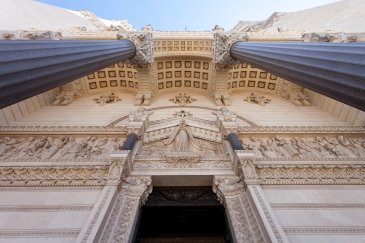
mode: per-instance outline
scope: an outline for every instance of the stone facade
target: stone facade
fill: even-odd
[[[82,35],[88,39],[105,38],[127,38],[135,42],[139,53],[131,62],[118,63],[90,74],[54,90],[48,91],[0,110],[0,242],[131,242],[140,208],[148,199],[158,178],[160,184],[162,176],[210,176],[209,184],[225,209],[234,242],[361,242],[365,236],[365,113],[354,108],[304,88],[246,63],[237,63],[229,58],[228,48],[235,40],[273,40],[272,33],[254,33],[238,26],[234,32],[223,32],[219,27],[210,32],[160,32],[147,27],[138,33],[105,28],[99,22],[100,31],[90,34],[67,30],[63,35],[74,38]],[[233,150],[226,137],[233,131],[242,144],[243,150]],[[131,133],[139,137],[132,150],[122,150],[123,143]],[[291,39],[287,32],[275,33],[275,40],[281,41]],[[175,180],[174,186],[186,186],[187,182]],[[207,181],[202,179],[194,184],[207,186]],[[92,13],[84,12],[91,19],[95,18]]]

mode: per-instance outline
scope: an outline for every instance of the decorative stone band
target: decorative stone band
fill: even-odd
[[[91,167],[86,167],[7,167],[0,167],[0,187],[41,187],[64,186],[101,186],[106,184],[106,180],[109,168],[106,166]]]
[[[273,134],[271,133],[278,134],[276,133],[289,134],[297,133],[299,134],[306,133],[310,134],[312,133],[316,134],[321,133],[321,134],[330,133],[349,133],[354,134],[365,133],[365,128],[361,126],[241,126],[237,129],[239,134],[244,133],[244,134],[251,133],[260,133],[258,134],[266,133]]]
[[[5,40],[0,40],[0,89],[7,91],[0,93],[0,108],[2,108],[69,82],[76,79],[120,61],[124,61],[133,58],[136,54],[136,47],[130,40],[108,41],[63,41],[45,40],[41,41]]]
[[[297,43],[299,42],[275,43],[261,42],[261,43],[237,41],[230,46],[230,55],[233,59],[251,64],[285,79],[339,101],[365,111],[365,82],[365,43]]]
[[[286,185],[284,184],[293,185],[365,185],[365,165],[326,165],[322,164],[310,165],[284,165],[278,166],[271,164],[273,165],[268,165],[256,167],[256,172],[259,178],[261,185]]]

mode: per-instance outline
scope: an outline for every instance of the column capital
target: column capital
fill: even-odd
[[[120,39],[125,39],[131,41],[136,47],[136,55],[129,61],[133,64],[140,65],[145,66],[143,65],[148,65],[152,63],[152,32],[147,32],[144,31],[140,32],[120,32],[117,34],[117,38]]]
[[[222,65],[225,65],[237,63],[230,55],[230,51],[231,45],[237,41],[247,41],[248,37],[246,33],[232,32],[215,32],[214,34],[215,46],[214,55],[214,59],[215,63]]]

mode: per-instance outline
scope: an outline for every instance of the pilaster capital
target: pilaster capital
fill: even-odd
[[[258,184],[259,184],[259,178],[256,172],[255,163],[254,164],[255,158],[255,154],[251,152],[242,151],[236,150],[236,153],[240,162],[240,164],[242,169],[244,181],[247,185]]]
[[[244,189],[243,183],[240,177],[236,176],[214,176],[213,183],[213,190],[217,195],[218,199],[222,204],[224,203],[226,198],[230,197],[234,197],[239,195],[243,193]]]

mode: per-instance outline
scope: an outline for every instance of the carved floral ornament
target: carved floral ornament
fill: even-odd
[[[152,32],[148,31],[143,31],[141,32],[120,32],[117,34],[117,38],[120,39],[126,39],[132,41],[136,47],[137,51],[136,55],[135,56],[131,61],[132,63],[137,64],[143,65],[152,63],[152,42],[151,44],[152,36]]]

